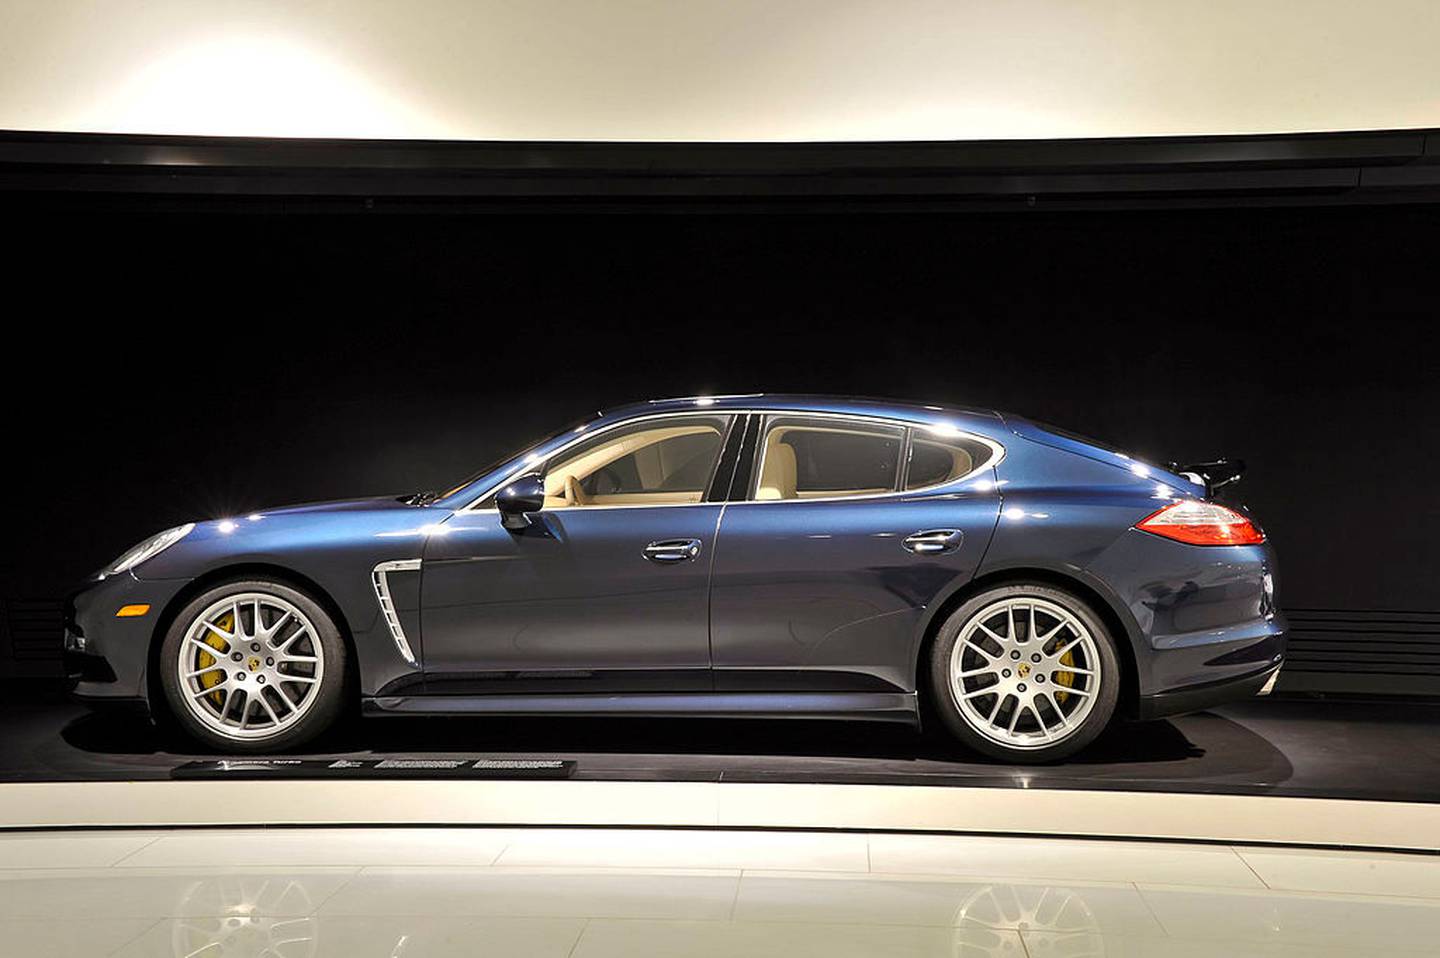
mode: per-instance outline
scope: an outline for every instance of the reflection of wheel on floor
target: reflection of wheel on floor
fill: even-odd
[[[221,584],[198,596],[180,612],[166,634],[159,656],[162,684],[172,714],[189,734],[205,743],[229,751],[257,752],[283,749],[309,740],[334,721],[342,705],[346,656],[344,644],[331,617],[307,595],[287,585],[271,580],[244,580]]]
[[[1106,953],[1099,923],[1082,890],[1044,885],[990,885],[977,888],[957,909],[953,922],[959,928],[976,923],[992,927],[1012,928],[1029,934],[1025,941],[1026,952],[1036,958],[1102,958]]]
[[[953,935],[953,943],[947,952],[950,958],[1026,958],[1026,951],[1015,931],[1008,929],[991,928],[972,922],[963,922],[956,920]]]
[[[990,756],[1014,762],[1042,762],[1067,757],[1087,745],[1103,730],[1114,712],[1120,684],[1120,665],[1111,635],[1085,602],[1064,590],[1038,583],[1019,583],[990,589],[964,602],[941,626],[930,658],[931,686],[940,716],[950,730],[966,744]]]
[[[316,907],[302,883],[280,877],[267,876],[231,877],[201,882],[191,888],[177,913],[219,917],[187,917],[175,919],[169,928],[174,958],[313,958],[318,948],[317,919],[308,916]],[[276,915],[293,915],[299,917],[270,917]]]

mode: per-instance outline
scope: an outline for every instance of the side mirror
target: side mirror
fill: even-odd
[[[496,494],[495,503],[501,519],[501,525],[510,530],[520,530],[526,528],[530,523],[527,513],[540,512],[543,508],[545,495],[543,478],[538,474],[532,473],[520,477],[507,484]]]

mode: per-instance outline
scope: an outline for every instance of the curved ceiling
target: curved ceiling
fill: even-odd
[[[1181,3],[1170,0],[683,0],[408,0],[209,0],[10,0],[0,10],[0,129],[53,131],[472,140],[813,141],[1014,139],[1414,128],[1440,126],[1440,7],[1431,0],[1245,0]]]

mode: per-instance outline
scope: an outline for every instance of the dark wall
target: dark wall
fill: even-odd
[[[1283,605],[1296,609],[1440,611],[1440,503],[1431,487],[1440,462],[1433,270],[1440,250],[1440,208],[1416,207],[1003,214],[709,215],[390,215],[90,212],[28,206],[9,210],[3,393],[7,444],[0,597],[46,598],[164,525],[290,501],[438,487],[498,454],[596,407],[642,397],[759,390],[873,394],[1014,409],[1116,442],[1156,461],[1239,455],[1251,464],[1239,495],[1254,506],[1281,552]]]

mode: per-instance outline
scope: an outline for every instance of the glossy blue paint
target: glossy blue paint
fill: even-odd
[[[728,506],[722,519],[711,581],[711,643],[717,688],[723,690],[757,688],[792,691],[841,687],[882,692],[915,691],[916,624],[947,589],[970,580],[987,549],[1001,505],[991,479],[969,482],[944,494],[905,495],[865,500],[743,502]],[[923,558],[906,551],[902,540],[919,531],[940,528],[959,530],[963,535],[956,551]]]
[[[710,567],[722,505],[716,503],[682,507],[576,508],[539,512],[528,527],[515,533],[501,527],[495,512],[462,513],[446,524],[444,534],[430,537],[425,553],[422,639],[427,672],[447,676],[453,691],[466,675],[490,685],[504,673],[553,671],[591,674],[557,681],[582,687],[598,672],[649,669],[706,674],[710,664],[707,618]],[[648,543],[679,538],[696,538],[702,543],[697,559],[661,567],[642,556]]]
[[[1208,703],[1188,694],[1198,689],[1243,689],[1281,663],[1284,625],[1273,604],[1274,556],[1271,547],[1191,547],[1135,530],[1135,524],[1176,497],[1205,498],[1206,491],[1183,477],[1006,414],[869,400],[773,395],[641,403],[610,410],[557,434],[425,505],[375,498],[292,507],[198,523],[192,534],[129,573],[90,582],[73,600],[74,627],[85,634],[87,651],[113,668],[115,681],[84,680],[77,690],[90,698],[146,698],[148,655],[177,609],[209,584],[237,574],[281,576],[316,594],[336,615],[355,655],[360,691],[375,711],[629,711],[639,713],[890,715],[915,708],[924,643],[944,614],[979,584],[1037,575],[1071,586],[1092,601],[1126,646],[1140,711],[1154,715],[1173,703]],[[569,443],[637,418],[696,412],[740,417],[776,411],[856,416],[987,438],[1005,450],[992,466],[957,483],[914,492],[836,500],[725,501],[724,489],[701,504],[543,509],[524,530],[506,530],[484,500],[501,482],[533,470]],[[391,593],[417,662],[405,660],[381,614],[371,573],[382,562],[422,559],[421,569],[390,574]],[[957,530],[954,551],[922,556],[903,548],[905,536],[936,529]],[[655,563],[643,555],[647,543],[696,539],[697,554],[678,563]],[[114,609],[131,602],[150,602],[155,610],[143,619],[115,619]]]

